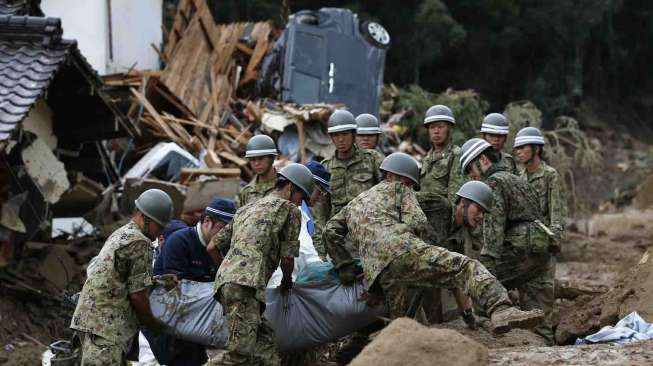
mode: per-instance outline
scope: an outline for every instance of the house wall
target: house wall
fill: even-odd
[[[61,18],[64,31],[64,38],[77,40],[80,50],[94,68],[101,74],[124,71],[135,65],[140,69],[159,69],[159,58],[151,43],[161,48],[162,38],[162,0],[42,0],[41,7],[46,16]]]

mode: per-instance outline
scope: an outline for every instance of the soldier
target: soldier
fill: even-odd
[[[309,169],[313,175],[315,182],[313,193],[311,196],[311,209],[310,209],[314,224],[313,231],[309,227],[309,232],[312,237],[314,247],[322,259],[326,259],[326,251],[322,242],[322,235],[323,229],[331,215],[330,214],[331,205],[330,201],[331,197],[331,192],[330,183],[331,175],[321,163],[311,161],[305,164]]]
[[[324,160],[322,164],[331,172],[331,215],[335,215],[338,211],[359,194],[377,184],[380,180],[379,166],[381,162],[379,155],[370,150],[359,149],[354,143],[357,126],[353,115],[345,110],[335,110],[329,118],[328,123],[328,132],[337,150],[332,158]]]
[[[510,129],[509,122],[503,114],[495,113],[491,113],[484,117],[481,127],[480,137],[489,143],[495,151],[499,153],[500,157],[499,164],[507,171],[512,174],[519,175],[516,162],[513,156],[502,151],[506,142]]]
[[[142,193],[135,202],[136,210],[131,221],[114,232],[105,242],[92,267],[88,271],[88,277],[82,289],[71,323],[70,327],[78,332],[81,343],[81,365],[126,365],[126,355],[130,349],[141,324],[157,332],[164,329],[164,325],[154,318],[150,309],[148,289],[152,284],[151,270],[152,258],[151,242],[156,238],[172,216],[173,206],[171,198],[163,191],[156,189],[151,189]]]
[[[265,303],[265,288],[273,272],[280,266],[283,274],[281,284],[282,290],[289,290],[292,286],[292,273],[294,266],[294,257],[299,256],[299,235],[301,223],[301,213],[298,207],[304,199],[307,203],[313,190],[313,177],[309,169],[300,164],[292,163],[280,170],[273,193],[239,209],[234,217],[229,235],[230,249],[220,248],[223,253],[227,252],[215,278],[215,297],[223,305],[225,314],[230,325],[230,336],[226,347],[227,351],[221,360],[211,360],[208,365],[278,365],[280,360],[273,341],[272,330],[267,322],[261,316]]]
[[[536,127],[526,127],[517,133],[514,145],[516,155],[525,168],[521,173],[521,178],[529,182],[536,192],[544,215],[544,223],[552,230],[551,247],[554,254],[560,251],[560,243],[564,234],[564,219],[567,211],[561,179],[557,171],[542,160],[543,149],[545,142],[543,135]],[[520,293],[520,302],[526,307],[533,307],[542,304],[545,312],[545,320],[541,326],[535,329],[546,338],[551,345],[554,341],[551,318],[555,301],[555,256],[551,257],[552,262],[549,270],[540,277],[533,279],[531,289],[537,289],[537,291]]]
[[[274,141],[268,135],[255,135],[247,143],[245,156],[248,160],[251,168],[256,175],[246,186],[242,188],[238,196],[238,202],[241,207],[249,203],[257,200],[272,192],[274,187],[276,172],[273,166],[275,158],[278,154]]]
[[[472,138],[462,146],[461,169],[473,179],[485,181],[492,189],[494,194],[494,205],[492,210],[485,218],[483,235],[484,244],[480,254],[481,261],[502,283],[507,289],[518,289],[520,293],[533,293],[539,291],[540,283],[538,279],[550,270],[551,258],[549,245],[548,228],[544,225],[537,195],[531,186],[520,178],[508,172],[499,163],[499,153],[492,149],[489,143],[481,139]],[[540,298],[537,307],[545,310],[548,304]],[[530,308],[529,304],[521,304],[526,308]]]
[[[408,309],[406,289],[411,288],[431,289],[439,287],[464,289],[480,307],[490,314],[494,331],[500,333],[516,327],[532,327],[542,320],[542,313],[538,311],[524,312],[512,307],[506,289],[479,262],[437,246],[429,245],[420,239],[427,224],[427,220],[416,199],[413,189],[419,185],[419,168],[417,162],[407,154],[393,153],[383,160],[381,168],[385,176],[382,182],[354,199],[328,222],[324,232],[324,239],[327,250],[337,268],[339,277],[344,285],[352,283],[355,277],[355,268],[351,256],[343,245],[345,235],[350,235],[360,251],[363,271],[369,293],[384,298],[391,319],[404,316]],[[467,220],[470,225],[477,225],[482,219],[485,209],[476,202],[475,209],[466,212],[473,217]],[[462,197],[467,203],[469,198]]]
[[[379,144],[382,135],[382,131],[380,128],[378,120],[374,115],[364,113],[357,116],[355,120],[357,125],[356,134],[356,145],[361,149],[369,149],[378,152],[378,157],[381,161],[386,156],[380,151]]]

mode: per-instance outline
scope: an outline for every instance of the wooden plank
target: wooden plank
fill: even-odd
[[[138,91],[133,88],[130,88],[131,93],[142,103],[144,107],[157,123],[169,138],[175,141],[179,138],[170,128],[163,120],[161,116],[158,112],[150,103],[143,94],[139,93]]]
[[[230,152],[224,151],[222,151],[218,153],[218,155],[226,160],[230,161],[241,167],[247,167],[248,165],[248,161]]]
[[[235,177],[240,176],[241,170],[237,168],[182,168],[180,175],[180,182],[188,182],[194,177],[201,175],[206,175],[220,177]]]
[[[307,156],[305,146],[305,138],[304,123],[305,122],[297,120],[295,124],[296,125],[299,138],[299,150],[301,162],[302,164],[307,162]]]

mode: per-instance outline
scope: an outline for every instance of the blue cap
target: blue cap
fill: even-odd
[[[181,220],[175,219],[173,219],[169,221],[169,222],[164,228],[161,233],[165,240],[166,239],[175,232],[181,229],[188,227],[186,223]]]
[[[315,161],[308,161],[305,165],[311,172],[315,181],[325,190],[329,193],[331,193],[330,181],[331,177],[331,173],[321,164]]]
[[[236,206],[234,201],[224,198],[218,197],[213,199],[209,205],[204,209],[204,214],[221,220],[228,223],[232,220],[236,211]]]

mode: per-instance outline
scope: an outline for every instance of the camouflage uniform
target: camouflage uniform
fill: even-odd
[[[419,236],[423,234],[427,223],[426,217],[420,208],[413,190],[400,183],[384,181],[354,199],[327,223],[324,233],[324,240],[328,252],[338,267],[351,263],[352,258],[343,245],[344,237],[349,234],[360,252],[364,274],[369,291],[383,294],[391,316],[396,317],[403,316],[407,310],[406,289],[428,289],[436,287],[455,288],[463,288],[473,299],[490,313],[497,305],[510,304],[506,291],[494,277],[478,262],[456,253],[450,252],[443,248],[426,244]]]
[[[359,149],[354,145],[354,154],[350,159],[346,160],[339,159],[335,156],[325,160],[321,163],[331,172],[331,215],[335,215],[348,203],[362,192],[369,189],[381,180],[381,174],[379,170],[380,162],[380,155],[369,149]]]
[[[81,333],[82,343],[82,365],[121,365],[124,361],[124,356],[129,350],[134,337],[138,331],[139,324],[136,313],[131,306],[129,295],[143,290],[152,285],[151,274],[152,253],[151,242],[141,231],[135,222],[132,221],[116,230],[107,240],[99,253],[83,287],[70,327]]]
[[[484,244],[481,254],[481,262],[509,289],[518,289],[525,301],[520,304],[525,311],[534,308],[543,309],[549,321],[541,324],[537,329],[542,329],[541,334],[551,340],[553,335],[551,327],[550,318],[553,302],[553,282],[549,274],[552,266],[552,258],[548,250],[548,238],[536,224],[536,220],[543,221],[537,194],[530,185],[520,178],[494,164],[483,176],[485,182],[493,189],[494,203],[491,211],[485,215],[484,228]]]
[[[216,296],[224,307],[225,314],[230,325],[230,336],[227,346],[228,351],[220,362],[210,361],[209,364],[244,365],[260,364],[267,365],[278,365],[280,361],[272,340],[272,330],[267,322],[261,316],[265,303],[265,289],[269,279],[278,266],[281,259],[285,257],[297,257],[299,253],[299,234],[301,223],[301,211],[289,201],[281,198],[275,194],[271,194],[251,204],[242,207],[236,214],[229,232],[231,246],[217,273],[214,287]],[[220,250],[224,250],[224,245],[219,245]]]
[[[436,151],[432,148],[423,160],[420,175],[420,190],[417,194],[417,199],[429,222],[429,232],[426,238],[429,243],[442,243],[447,236],[450,230],[448,218],[452,203],[456,200],[455,194],[464,181],[461,173],[459,160],[461,152],[459,147],[451,143],[441,151]]]
[[[524,169],[521,173],[521,178],[529,182],[536,192],[544,215],[544,222],[554,234],[553,242],[559,247],[564,231],[564,220],[567,208],[560,177],[557,171],[542,161],[535,172],[529,173]],[[542,325],[534,329],[551,343],[555,342],[552,330],[552,316],[555,299],[555,257],[552,256],[550,269],[531,281],[531,286],[520,289],[520,302],[524,308],[532,308],[541,306],[545,314],[545,319]]]
[[[238,195],[238,204],[240,207],[244,206],[261,198],[268,195],[269,193],[273,191],[275,184],[275,179],[265,182],[259,182],[259,176],[255,176],[247,185],[242,188]]]
[[[323,229],[327,222],[331,216],[330,212],[331,210],[331,194],[322,191],[320,201],[312,203],[311,212],[312,213],[315,225],[315,232],[312,238],[314,247],[320,256],[325,259],[327,254],[323,244],[322,237]]]
[[[517,164],[514,157],[511,155],[504,152],[500,152],[501,158],[497,165],[507,172],[517,175],[521,174],[520,173],[517,167]]]

